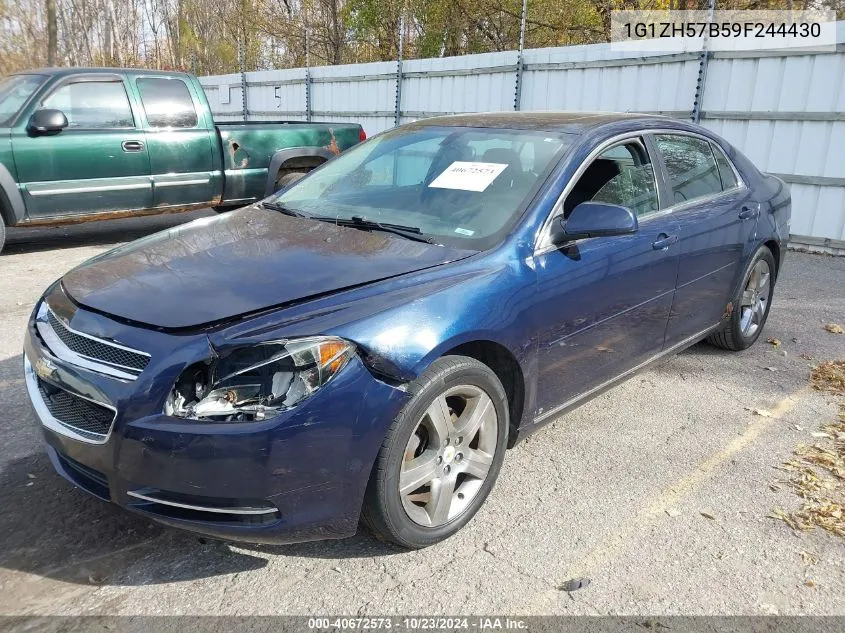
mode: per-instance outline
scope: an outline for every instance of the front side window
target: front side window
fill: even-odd
[[[128,98],[122,82],[118,81],[81,81],[64,85],[56,90],[41,102],[41,108],[62,110],[68,120],[70,128],[99,129],[134,127],[134,122]]]
[[[638,142],[626,142],[608,149],[593,160],[578,180],[564,202],[564,217],[568,217],[578,204],[589,201],[620,205],[629,208],[640,218],[658,210],[658,198],[653,166],[642,144]]]
[[[570,135],[535,131],[448,127],[425,127],[415,130],[399,129],[385,133],[351,149],[279,194],[273,201],[307,215],[345,219],[360,217],[383,223],[415,227],[438,242],[482,250],[495,244],[516,221],[545,177],[574,137]]]
[[[41,75],[12,75],[0,78],[0,127],[8,125],[24,104],[44,81],[45,77]]]
[[[671,204],[680,204],[722,192],[722,183],[719,170],[710,145],[707,141],[693,136],[677,135],[655,135],[655,142],[663,157],[673,197]]]
[[[138,78],[137,84],[149,126],[155,128],[192,128],[196,126],[198,121],[196,110],[188,88],[184,81],[174,78]]]

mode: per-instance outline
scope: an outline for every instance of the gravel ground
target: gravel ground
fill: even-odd
[[[486,614],[776,614],[845,615],[845,549],[841,540],[820,531],[795,534],[783,523],[766,517],[772,508],[796,509],[801,501],[785,488],[769,487],[784,474],[775,469],[823,423],[835,419],[836,404],[806,387],[811,359],[845,358],[845,336],[825,332],[825,322],[845,322],[845,259],[789,252],[765,334],[754,348],[738,355],[699,345],[639,375],[546,427],[509,452],[494,492],[475,520],[454,538],[424,551],[404,552],[379,543],[362,530],[352,539],[285,546],[243,546],[210,541],[152,524],[84,494],[55,475],[42,451],[39,431],[26,400],[21,367],[21,348],[26,318],[42,289],[72,266],[114,245],[210,212],[98,223],[55,230],[11,231],[6,253],[0,259],[0,376],[3,406],[0,412],[0,614]],[[571,578],[589,578],[590,586],[570,594],[560,588]],[[768,410],[773,417],[756,416],[747,408]],[[766,335],[783,341],[779,348],[765,342]]]

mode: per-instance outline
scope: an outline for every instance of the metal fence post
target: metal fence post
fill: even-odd
[[[691,118],[694,123],[698,124],[701,118],[702,106],[705,88],[707,70],[711,56],[709,49],[709,39],[706,32],[703,42],[703,49],[699,58],[699,69],[697,78]],[[715,0],[709,0],[708,17],[708,21],[712,22],[714,16],[715,6]]]
[[[305,31],[305,51],[306,59],[305,82],[305,101],[306,121],[310,123],[312,118],[312,100],[311,89],[312,85],[310,69],[310,32],[306,21],[304,25]]]
[[[398,45],[398,53],[396,79],[395,104],[394,121],[395,126],[400,125],[401,119],[401,100],[403,72],[404,30],[404,15],[401,15],[399,22]]]
[[[245,51],[242,39],[239,39],[238,44],[239,62],[241,79],[242,95],[242,109],[243,117],[246,122],[249,118],[248,101],[248,88],[245,67]]]
[[[523,0],[521,14],[519,45],[516,70],[514,104],[513,109],[519,112],[521,105],[522,78],[524,67],[523,55],[526,23],[527,5],[527,0]]]
[[[305,99],[306,121],[311,123],[312,117],[312,105],[311,98],[312,100],[311,89],[312,83],[310,69],[306,67],[305,76]]]

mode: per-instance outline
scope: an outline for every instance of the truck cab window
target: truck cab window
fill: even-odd
[[[94,129],[127,128],[135,125],[127,95],[122,81],[78,81],[60,87],[42,101],[41,108],[61,110],[68,119],[69,128]]]
[[[191,96],[186,84],[182,80],[174,78],[140,78],[136,81],[149,126],[155,128],[192,128],[196,126],[198,121],[197,113]]]

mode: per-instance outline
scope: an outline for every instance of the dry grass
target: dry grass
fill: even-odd
[[[801,444],[794,450],[794,457],[778,468],[791,474],[785,483],[803,500],[801,510],[789,512],[779,508],[774,509],[770,516],[781,520],[798,532],[820,527],[832,534],[845,538],[845,404],[840,409],[839,420],[812,434],[818,440],[811,445]],[[822,363],[811,372],[810,381],[815,389],[845,398],[845,361],[830,361]]]
[[[828,361],[820,364],[812,370],[810,378],[811,383],[816,390],[822,391],[836,395],[845,396],[845,361]]]

